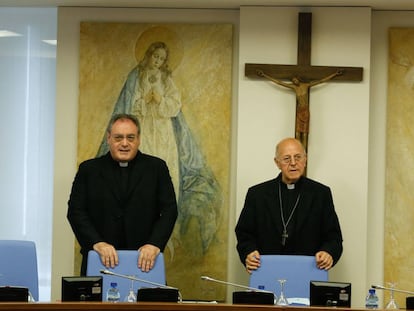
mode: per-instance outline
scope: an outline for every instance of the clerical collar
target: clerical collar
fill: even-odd
[[[120,167],[128,167],[128,162],[118,162]]]
[[[294,190],[296,187],[296,183],[287,184],[281,180],[280,179],[280,184],[283,184],[281,185],[286,186],[286,189],[290,190]]]
[[[286,189],[291,190],[299,189],[301,188],[302,180],[304,178],[300,177],[295,183],[288,184],[283,181],[280,175],[280,183],[285,186],[286,186]]]

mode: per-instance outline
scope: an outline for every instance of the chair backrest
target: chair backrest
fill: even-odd
[[[4,286],[27,287],[34,300],[38,302],[39,298],[38,271],[36,248],[34,241],[16,240],[0,240],[0,286]]]
[[[102,300],[105,301],[107,291],[110,287],[110,282],[115,282],[118,284],[118,288],[121,294],[121,301],[124,301],[125,297],[127,296],[132,284],[135,295],[140,287],[158,287],[155,285],[138,281],[132,281],[126,278],[110,275],[100,273],[101,270],[108,270],[114,273],[128,276],[132,276],[138,279],[155,283],[157,284],[166,285],[165,269],[163,253],[160,253],[157,257],[154,267],[148,272],[142,272],[137,266],[139,252],[135,250],[118,250],[119,264],[114,269],[110,268],[108,269],[104,266],[102,264],[98,253],[92,250],[88,252],[87,276],[103,276]]]
[[[284,285],[284,294],[286,298],[305,298],[309,299],[310,293],[310,281],[328,281],[328,271],[317,268],[314,256],[290,255],[261,255],[261,264],[260,268],[252,272],[249,282],[250,287],[272,291],[279,297],[280,291],[280,285],[278,281],[280,279],[285,279],[286,281]]]

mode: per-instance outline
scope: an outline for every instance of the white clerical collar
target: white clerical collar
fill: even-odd
[[[287,185],[287,189],[291,190],[295,189],[295,184],[285,184]]]
[[[122,167],[128,167],[128,162],[119,162],[119,166]]]

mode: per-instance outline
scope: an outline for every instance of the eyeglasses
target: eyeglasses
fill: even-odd
[[[295,154],[297,155],[289,156],[285,156],[281,158],[278,159],[281,163],[286,165],[291,163],[294,159],[295,162],[301,162],[305,159],[305,155],[303,154]]]
[[[131,134],[124,136],[125,135],[116,134],[114,135],[112,135],[114,141],[116,142],[120,142],[124,140],[126,138],[128,142],[134,142],[136,140],[137,136],[138,135]]]

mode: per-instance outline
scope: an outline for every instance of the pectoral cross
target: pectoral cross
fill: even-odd
[[[362,81],[362,67],[318,66],[311,66],[311,35],[312,13],[299,13],[298,37],[297,65],[259,64],[245,64],[245,76],[252,78],[265,78],[281,86],[290,88],[296,93],[296,108],[295,137],[301,141],[307,152],[310,119],[309,106],[309,93],[311,87],[321,83],[332,81]],[[285,82],[282,80],[289,80],[290,82]]]
[[[289,236],[286,230],[287,229],[284,229],[282,235],[281,234],[282,240],[281,242],[282,246],[285,246],[286,242],[286,240]]]

